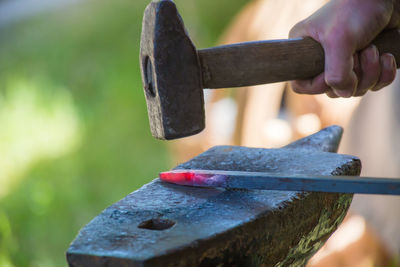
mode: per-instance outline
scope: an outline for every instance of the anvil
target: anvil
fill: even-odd
[[[352,194],[282,191],[250,190],[226,190],[207,188],[186,187],[165,183],[156,179],[106,209],[82,229],[67,251],[67,260],[70,266],[287,266],[302,266],[324,243],[342,221],[352,200]],[[339,126],[332,126],[315,134],[300,140],[280,149],[269,149],[232,146],[217,146],[178,166],[174,169],[196,169],[269,172],[277,174],[288,173],[294,175],[359,175],[361,168],[360,160],[354,156],[335,154],[343,131]]]

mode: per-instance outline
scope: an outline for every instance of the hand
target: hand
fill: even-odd
[[[369,44],[384,28],[397,28],[400,24],[400,10],[398,0],[332,0],[309,17],[295,25],[290,31],[289,38],[309,36],[322,44],[325,54],[325,71],[312,79],[293,81],[292,86],[295,92],[307,94],[318,94],[325,93],[331,97],[341,97],[362,96],[369,90],[376,91],[388,85],[394,80],[396,72],[396,64],[394,56],[388,53],[380,55],[376,47]]]

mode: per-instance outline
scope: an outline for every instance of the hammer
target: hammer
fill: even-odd
[[[309,78],[316,76],[324,70],[324,52],[322,46],[310,37],[281,40],[272,40],[249,42],[226,45],[197,50],[189,37],[174,3],[170,0],[153,0],[145,9],[143,21],[140,49],[140,61],[142,77],[152,135],[156,138],[169,140],[193,135],[205,129],[205,120],[203,88],[221,88],[238,87]],[[399,68],[400,58],[400,33],[398,29],[384,31],[372,42],[378,49],[380,53],[393,53]]]

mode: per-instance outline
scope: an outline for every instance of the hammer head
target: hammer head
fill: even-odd
[[[142,28],[140,55],[140,60],[142,77],[146,99],[151,132],[154,137],[160,139],[173,139],[193,135],[203,130],[205,126],[204,103],[200,67],[197,52],[186,32],[183,22],[173,2],[169,0],[152,1],[145,10]]]

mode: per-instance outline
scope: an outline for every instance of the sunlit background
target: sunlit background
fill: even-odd
[[[152,179],[161,171],[174,165],[164,142],[153,139],[149,132],[146,107],[141,84],[138,59],[142,14],[148,0],[94,0],[78,1],[0,0],[0,266],[66,266],[64,253],[80,228],[105,208]],[[193,38],[200,47],[214,44],[222,30],[245,0],[201,0],[176,0]]]
[[[207,129],[201,134],[175,142],[156,141],[150,134],[138,60],[142,15],[148,0],[0,0],[0,267],[27,266],[66,266],[65,251],[80,229],[104,209],[157,176],[158,172],[168,169],[214,145],[227,144],[266,147],[278,147],[332,124],[347,125],[351,113],[358,103],[323,98],[294,95],[285,84],[274,84],[247,89],[219,90],[206,93]],[[234,42],[261,39],[285,38],[293,24],[325,2],[325,0],[175,0],[191,36],[198,48],[213,46],[221,42]],[[371,202],[355,197],[355,203],[359,205],[328,242],[309,262],[309,267],[332,266],[385,266],[376,263],[393,261],[392,266],[400,266],[400,243],[397,239],[400,198],[387,202],[375,200]],[[362,157],[364,174],[380,176],[398,176],[400,172],[397,144],[398,128],[391,127],[400,115],[391,109],[393,99],[399,99],[400,83],[366,98],[369,113],[361,112],[368,128],[345,128],[345,133],[356,133],[358,149],[345,152]],[[244,5],[246,7],[224,35],[222,33]],[[393,118],[375,110],[394,112]],[[389,254],[384,246],[390,243],[393,251]],[[358,214],[360,207],[368,211],[363,213]]]

